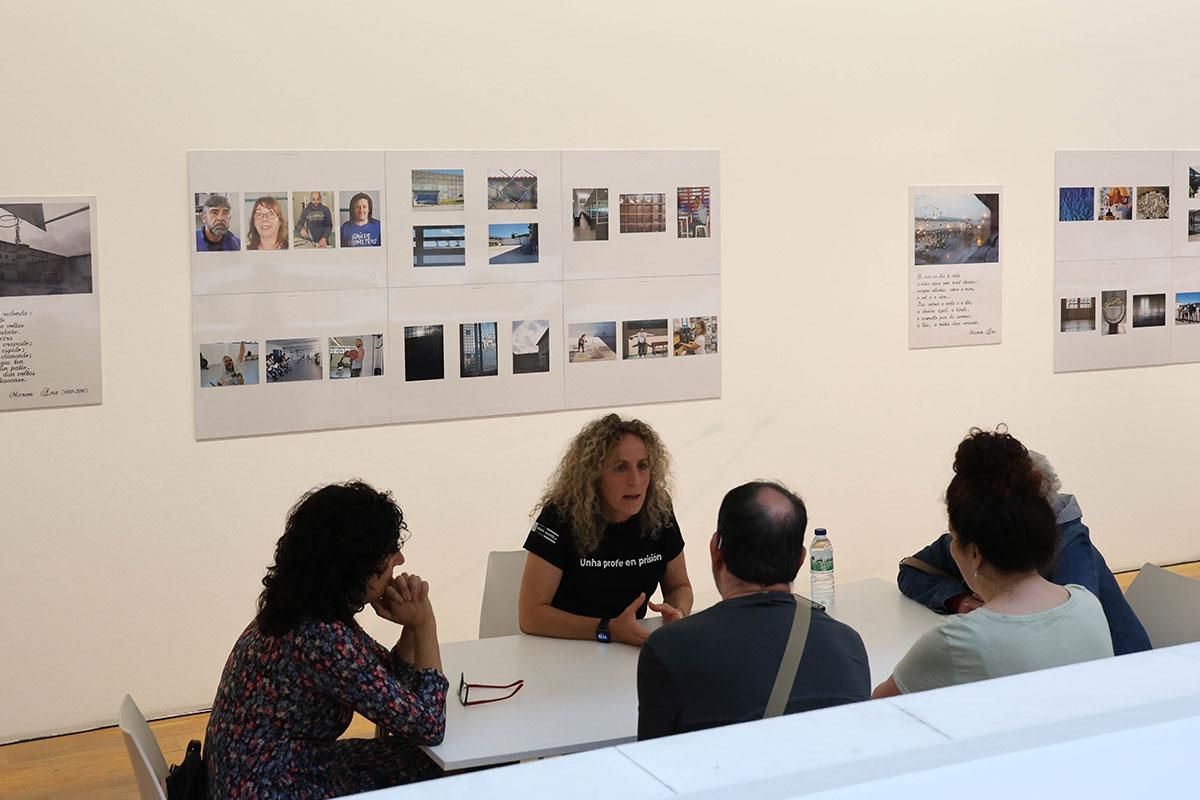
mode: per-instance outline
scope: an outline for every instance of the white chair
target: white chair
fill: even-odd
[[[480,616],[479,639],[512,635],[520,633],[518,613],[519,590],[527,553],[523,550],[513,551],[493,551],[489,553]]]
[[[128,751],[140,796],[144,800],[166,800],[165,780],[169,770],[160,747],[143,714],[130,696],[126,695],[121,703],[118,722]]]
[[[1200,580],[1176,574],[1147,562],[1124,594],[1126,599],[1145,628],[1153,647],[1158,648],[1200,641]]]

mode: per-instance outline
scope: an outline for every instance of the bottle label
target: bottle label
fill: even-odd
[[[810,572],[832,572],[834,568],[832,554],[820,554],[814,553],[811,558],[810,563]]]

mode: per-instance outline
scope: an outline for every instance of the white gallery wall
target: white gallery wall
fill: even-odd
[[[535,501],[566,440],[597,412],[569,412],[203,442],[193,439],[188,150],[719,148],[721,168],[723,399],[626,408],[660,430],[675,459],[676,501],[699,608],[714,601],[705,548],[723,491],[751,477],[778,477],[800,492],[835,543],[839,580],[894,575],[895,563],[945,529],[941,500],[956,443],[970,426],[1000,423],[1053,460],[1113,567],[1200,557],[1196,506],[1200,364],[1058,375],[1052,373],[1054,149],[1196,149],[1200,118],[1193,82],[1199,9],[1189,0],[1142,6],[1108,0],[975,4],[956,2],[710,2],[360,3],[352,9],[308,0],[223,6],[92,2],[5,3],[0,90],[0,195],[94,195],[98,198],[104,389],[103,406],[0,414],[0,643],[0,742],[111,723],[125,691],[153,716],[207,707],[231,644],[248,621],[287,508],[307,487],[355,476],[395,491],[410,524],[409,565],[431,581],[443,641],[475,637],[487,551],[520,548]],[[985,348],[907,350],[907,201],[909,184],[991,184],[1003,186],[1003,343]],[[381,639],[394,635],[387,625],[364,622]]]

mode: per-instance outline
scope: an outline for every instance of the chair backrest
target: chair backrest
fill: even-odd
[[[168,768],[160,747],[144,716],[131,697],[126,694],[120,708],[118,722],[128,751],[140,796],[144,800],[166,800],[165,784]]]
[[[1200,641],[1200,580],[1173,573],[1147,562],[1124,594],[1126,599],[1145,628],[1153,647],[1157,648]]]
[[[526,558],[525,550],[512,551],[493,551],[489,553],[480,616],[479,639],[519,634],[518,604],[519,590]]]

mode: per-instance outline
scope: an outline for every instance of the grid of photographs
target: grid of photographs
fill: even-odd
[[[295,192],[281,191],[250,192],[210,191],[193,193],[195,252],[279,251],[293,249],[311,249],[330,250],[342,248],[380,247],[383,241],[381,223],[375,211],[379,204],[380,190],[347,190],[313,189]]]
[[[584,323],[571,323],[568,327],[569,363],[573,364],[612,361],[636,361],[718,354],[719,317],[707,316],[603,321]]]
[[[653,159],[677,165],[651,174],[640,166],[646,152],[572,153],[588,158],[594,182],[569,190],[561,172],[562,152],[422,152],[300,154],[194,153],[190,156],[194,235],[193,269],[198,439],[611,404],[608,394],[592,392],[569,399],[570,386],[587,384],[596,371],[573,383],[570,364],[649,362],[661,367],[631,373],[628,402],[719,397],[720,367],[715,357],[694,362],[704,368],[666,365],[692,363],[692,356],[718,356],[719,274],[714,249],[678,244],[678,255],[660,255],[665,241],[715,237],[717,153],[666,153]],[[637,281],[636,290],[594,301],[607,312],[629,309],[593,324],[567,323],[588,300],[589,285],[609,291],[612,285],[586,274],[573,279],[577,292],[568,304],[564,242],[609,242],[627,232],[625,250],[596,251],[605,276]],[[346,262],[299,252],[374,249],[377,259]],[[645,295],[644,284],[659,279],[677,282],[657,287],[663,313],[642,315],[643,306],[660,302]],[[643,194],[624,191],[631,174],[651,184]],[[388,370],[384,368],[387,335],[400,345]],[[266,249],[284,253],[269,260],[243,257]],[[707,317],[679,317],[690,308],[714,311]],[[689,251],[706,261],[698,272],[690,265]],[[637,390],[639,380],[653,385],[650,396]]]
[[[329,337],[267,339],[262,343],[254,341],[239,341],[199,344],[198,374],[199,386],[204,389],[268,384],[347,379],[383,376],[384,336],[379,333]]]
[[[1060,151],[1056,156],[1057,225],[1055,243],[1055,371],[1073,371],[1200,361],[1200,315],[1200,221],[1200,154],[1164,151]]]

